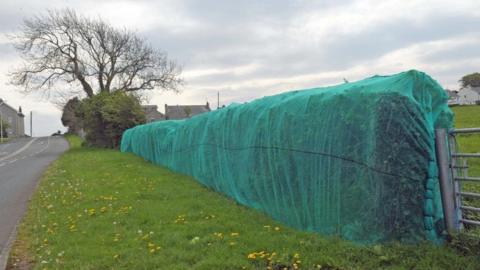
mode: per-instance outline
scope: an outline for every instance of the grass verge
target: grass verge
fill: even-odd
[[[21,226],[9,260],[9,269],[296,269],[479,269],[480,259],[476,253],[462,251],[446,246],[437,246],[427,243],[415,245],[402,245],[394,243],[386,245],[359,246],[337,238],[297,231],[281,225],[259,212],[242,206],[200,185],[191,178],[148,163],[136,156],[111,150],[80,147],[81,141],[76,137],[68,137],[72,147],[46,171]],[[457,119],[470,114],[457,111]],[[472,145],[480,145],[479,141]]]

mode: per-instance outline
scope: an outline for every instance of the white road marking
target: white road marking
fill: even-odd
[[[41,149],[40,150],[30,154],[28,156],[24,156],[20,158],[16,158],[11,160],[0,163],[0,167],[5,166],[3,165],[11,164],[19,160],[20,160],[24,159],[28,157],[32,157],[39,154],[43,152],[49,147],[50,139],[51,138],[47,138],[47,142],[43,141],[38,144],[43,145],[45,144],[45,146]],[[22,152],[32,144],[37,138],[34,138],[33,140],[28,143],[20,149],[13,153],[7,156],[0,159],[0,161],[2,161],[9,158],[14,156]]]
[[[13,159],[7,162],[10,163],[10,164],[17,161],[19,159]]]
[[[6,156],[2,158],[0,158],[0,162],[12,157],[19,154],[20,153],[27,149],[31,144],[37,140],[37,138],[35,138],[33,139],[21,148],[14,152],[9,155]]]

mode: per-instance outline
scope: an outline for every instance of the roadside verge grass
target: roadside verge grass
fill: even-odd
[[[18,236],[9,260],[9,269],[298,269],[479,269],[480,258],[473,255],[462,255],[452,248],[424,243],[416,245],[404,245],[396,244],[368,246],[359,246],[337,238],[293,230],[274,221],[260,212],[246,208],[223,196],[200,185],[191,178],[151,164],[136,156],[111,150],[80,147],[80,140],[76,137],[68,137],[72,147],[46,171],[19,230]]]

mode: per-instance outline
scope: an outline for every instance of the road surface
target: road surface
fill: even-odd
[[[68,149],[68,142],[62,137],[42,137],[40,138],[27,138],[17,139],[4,144],[0,144],[0,270],[4,270],[9,247],[13,238],[16,225],[23,215],[27,207],[27,203],[35,188],[40,177],[49,164],[60,156],[60,154]]]

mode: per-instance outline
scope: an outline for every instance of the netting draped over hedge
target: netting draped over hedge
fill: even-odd
[[[412,242],[422,239],[439,240],[443,229],[443,218],[436,167],[434,144],[434,127],[452,127],[452,114],[447,105],[447,96],[444,90],[426,74],[413,70],[390,76],[376,76],[353,83],[347,83],[337,86],[288,92],[255,100],[244,104],[236,104],[185,120],[161,121],[139,126],[128,130],[123,134],[121,151],[135,153],[154,163],[191,176],[204,185],[226,195],[247,206],[263,211],[275,219],[298,229],[336,235],[362,243],[396,240]]]

